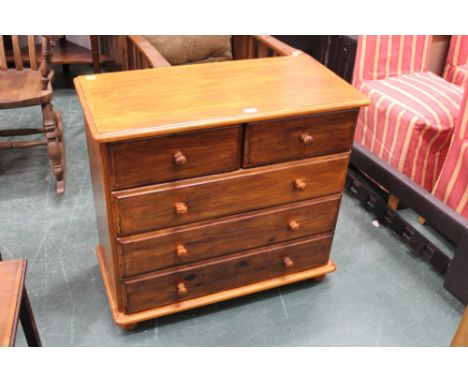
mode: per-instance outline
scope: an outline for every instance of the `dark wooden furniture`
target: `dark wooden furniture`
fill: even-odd
[[[142,321],[306,279],[319,278],[336,269],[329,255],[348,163],[356,118],[359,108],[368,104],[368,99],[307,55],[300,55],[171,67],[78,77],[75,84],[84,113],[100,241],[97,251],[114,319],[119,326],[130,329]],[[236,45],[237,53],[250,49],[248,45]]]
[[[357,36],[351,35],[313,35],[309,36],[299,35],[277,35],[276,38],[288,44],[309,54],[331,70],[351,84],[357,45]]]
[[[19,36],[11,36],[11,43],[14,55],[15,69],[7,66],[4,37],[0,35],[0,109],[9,109],[40,105],[42,110],[43,120],[42,128],[14,129],[0,130],[0,136],[18,136],[34,134],[45,134],[45,140],[23,141],[25,140],[0,142],[0,149],[6,149],[23,148],[41,145],[46,145],[53,173],[57,181],[56,190],[58,194],[63,194],[65,187],[65,161],[61,113],[53,109],[52,102],[52,86],[53,72],[50,67],[55,41],[55,37],[43,37],[42,52],[39,66],[34,36],[27,36],[30,61],[30,67],[25,69],[22,57]]]
[[[16,337],[18,318],[20,319],[25,335],[27,342],[29,346],[41,346],[41,343],[34,316],[31,307],[25,286],[26,264],[26,260],[20,259],[21,260],[0,261],[0,346],[14,346]]]
[[[466,308],[461,320],[460,324],[452,340],[451,345],[451,346],[456,347],[468,347],[468,308]]]
[[[295,55],[303,54],[301,51],[286,44],[269,35],[235,35],[231,37],[232,55],[234,60]],[[128,35],[120,37],[119,44],[119,49],[121,53],[122,69],[126,70],[152,68],[170,66],[170,64],[156,48],[152,46],[145,36]]]
[[[66,72],[69,65],[76,64],[91,65],[95,73],[100,73],[102,64],[113,61],[110,57],[100,52],[100,36],[96,35],[89,35],[91,50],[86,48],[66,39],[66,36],[60,36],[57,41],[52,59],[52,64],[62,64]],[[21,47],[21,53],[23,62],[29,65],[30,63],[29,47]],[[14,54],[12,49],[8,49],[6,52],[6,58],[8,63],[14,63],[15,61]],[[41,51],[41,44],[36,44],[36,50]],[[41,57],[37,57],[35,61],[40,62]]]
[[[455,255],[446,268],[444,287],[463,303],[468,305],[468,221],[440,200],[404,175],[399,171],[372,153],[367,148],[354,141],[351,159],[351,163],[371,181],[384,186],[386,190],[400,200],[404,205],[409,206],[417,213],[425,217],[426,221],[439,232],[456,245]]]

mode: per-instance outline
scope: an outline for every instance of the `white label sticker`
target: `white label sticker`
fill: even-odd
[[[245,113],[255,113],[257,112],[257,108],[252,107],[250,108],[244,108],[243,111]]]
[[[86,78],[88,80],[95,80],[96,78],[96,76],[94,75],[87,75]]]

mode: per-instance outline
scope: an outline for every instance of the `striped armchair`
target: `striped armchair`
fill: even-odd
[[[432,40],[432,36],[360,36],[359,38],[353,77],[353,84],[371,99],[371,105],[361,110],[358,120],[355,139],[368,149],[430,192],[433,188],[445,159],[458,115],[463,93],[463,89],[427,71],[429,53]]]
[[[433,194],[450,207],[467,219],[468,219],[468,81],[466,81],[464,96],[462,104],[462,110],[460,113],[446,159],[443,166],[439,177],[433,189]]]
[[[454,35],[451,39],[450,46],[444,71],[444,78],[448,81],[463,87],[468,81],[468,35]]]

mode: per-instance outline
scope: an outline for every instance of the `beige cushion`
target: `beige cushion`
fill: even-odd
[[[189,35],[185,36],[144,36],[164,57],[172,65],[178,65],[194,63],[209,62],[232,60],[231,43],[230,36],[196,36]]]

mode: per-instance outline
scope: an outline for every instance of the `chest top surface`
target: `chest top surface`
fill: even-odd
[[[343,80],[307,55],[267,58],[181,66],[102,74],[93,76],[80,76],[75,79],[75,84],[92,139],[101,142],[108,142],[166,134],[219,126],[293,116],[351,109],[366,106],[369,102],[367,98]]]

